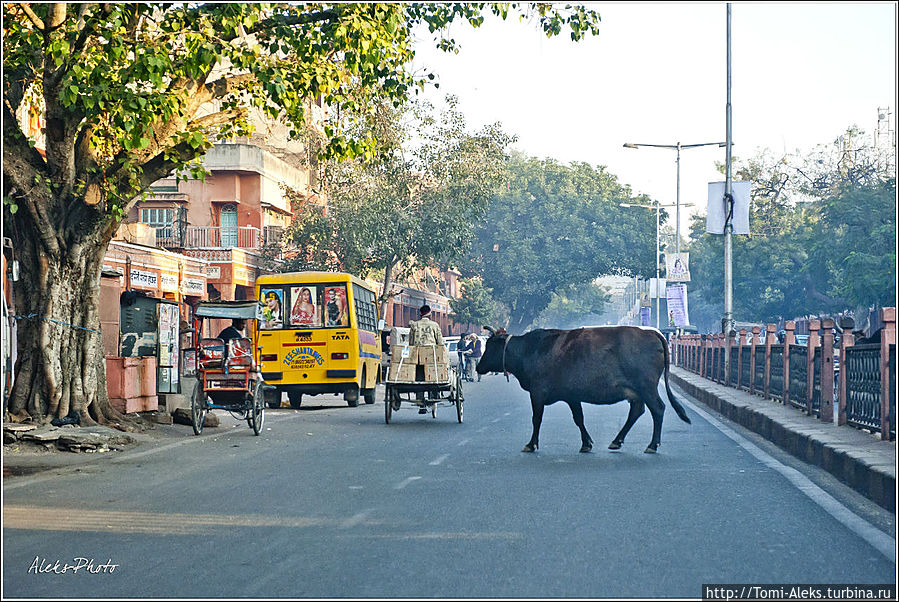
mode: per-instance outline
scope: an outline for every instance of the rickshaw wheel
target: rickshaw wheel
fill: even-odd
[[[206,392],[202,390],[201,381],[198,379],[191,400],[191,413],[193,432],[199,436],[202,432],[207,411],[206,404]],[[202,374],[198,376],[202,379]]]
[[[385,391],[385,423],[389,425],[391,418],[392,414],[393,398],[394,396],[392,388],[388,384]]]
[[[255,435],[259,435],[262,429],[264,422],[264,414],[265,406],[262,381],[257,383],[253,391],[253,395],[249,401],[250,405],[248,412],[250,416],[250,423]]]

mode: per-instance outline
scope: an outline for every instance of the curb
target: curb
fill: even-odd
[[[728,419],[758,434],[799,459],[822,468],[850,487],[893,513],[896,509],[896,448],[894,442],[880,441],[869,435],[852,427],[826,424],[795,409],[736,389],[717,384],[685,370],[672,366],[670,372],[671,381],[688,394]]]

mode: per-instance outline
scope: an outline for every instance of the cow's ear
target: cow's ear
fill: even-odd
[[[486,325],[484,325],[483,328],[485,330],[489,332],[490,332],[491,336],[495,335],[496,333],[496,331],[492,328]]]

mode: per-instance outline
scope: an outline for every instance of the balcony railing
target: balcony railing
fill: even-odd
[[[189,226],[181,228],[176,224],[170,227],[161,227],[156,229],[156,245],[165,248],[232,248],[257,249],[261,247],[263,242],[260,229],[255,227],[215,227]]]

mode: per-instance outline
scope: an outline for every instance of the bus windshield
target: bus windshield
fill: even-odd
[[[345,327],[349,325],[346,283],[324,283],[302,284],[263,286],[260,291],[260,297],[264,305],[263,318],[260,329],[280,329]]]

